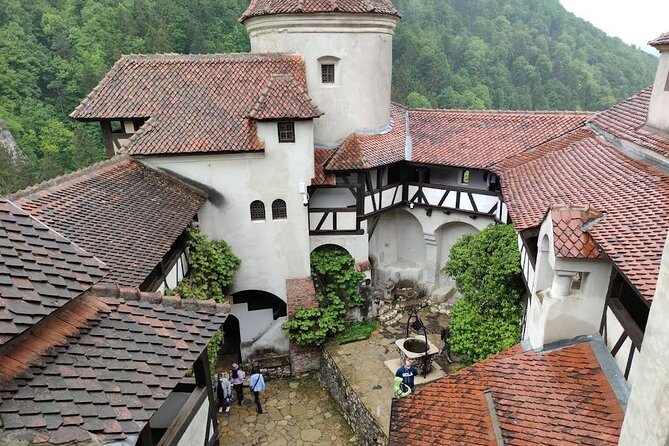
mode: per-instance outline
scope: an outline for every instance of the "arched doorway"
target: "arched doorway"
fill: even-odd
[[[385,213],[380,217],[369,245],[370,256],[374,256],[378,261],[379,267],[390,265],[398,265],[423,266],[426,262],[426,249],[422,225],[414,215],[403,209],[398,209]]]
[[[223,338],[221,348],[219,352],[220,356],[230,356],[232,361],[233,362],[241,362],[241,348],[240,350],[241,339],[239,319],[233,315],[228,315],[223,325]]]
[[[450,251],[454,244],[464,235],[478,232],[477,228],[467,223],[461,222],[450,222],[439,227],[435,232],[435,236],[437,244],[437,269],[435,277],[437,278],[437,284],[439,287],[450,286],[454,286],[452,278],[446,276],[442,271],[445,265],[448,261],[450,257]]]
[[[231,295],[231,312],[229,317],[233,316],[238,320],[240,341],[239,346],[241,361],[245,362],[254,356],[270,352],[285,355],[288,351],[288,344],[287,339],[280,326],[287,320],[287,306],[285,301],[274,294],[261,290],[245,290],[236,292]]]

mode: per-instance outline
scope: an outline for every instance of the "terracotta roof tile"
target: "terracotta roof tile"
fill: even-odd
[[[90,287],[108,274],[109,270],[102,262],[37,220],[13,203],[0,196],[0,344],[21,333]]]
[[[491,391],[505,444],[617,445],[624,413],[588,342],[581,343],[561,349],[539,353],[531,351],[523,352],[519,346],[422,387],[409,397],[394,401],[391,414],[390,445],[496,445],[490,415],[483,393],[487,388]]]
[[[597,259],[601,257],[601,253],[597,245],[587,231],[587,225],[591,225],[604,216],[602,213],[589,206],[559,205],[555,205],[551,207],[550,213],[553,227],[554,249],[556,257]]]
[[[587,231],[597,244],[646,299],[652,299],[656,285],[664,243],[669,227],[669,175],[651,166],[629,158],[589,130],[580,130],[521,155],[515,159],[497,166],[496,170],[501,176],[502,191],[515,228],[519,231],[538,226],[549,208],[556,204],[589,204],[607,216]]]
[[[97,86],[70,115],[75,119],[92,120],[127,118],[151,118],[130,139],[124,149],[131,154],[153,155],[183,153],[262,151],[265,144],[257,138],[255,122],[248,118],[259,101],[261,93],[274,74],[289,75],[293,82],[283,82],[279,91],[268,90],[264,101],[275,109],[267,108],[263,113],[297,113],[303,116],[316,113],[312,103],[306,104],[302,95],[295,96],[299,90],[306,91],[305,65],[302,56],[295,54],[241,54],[185,55],[168,54],[164,55],[135,55],[122,57]],[[278,110],[275,105],[285,98],[291,105],[290,109]]]
[[[230,306],[200,301],[188,301],[173,297],[168,299],[156,293],[139,293],[136,289],[96,285],[26,333],[14,344],[0,346],[0,381],[3,389],[11,389],[0,394],[0,442],[21,438],[29,442],[44,442],[53,444],[82,442],[91,439],[103,444],[123,440],[130,440],[129,436],[138,433],[186,373],[224,321]],[[192,332],[192,340],[184,344],[183,332]]]
[[[669,137],[656,133],[650,131],[643,128],[647,118],[648,108],[652,91],[652,86],[646,88],[638,93],[606,110],[593,117],[592,123],[607,132],[617,137],[631,142],[660,154],[665,157],[669,157]]]
[[[104,282],[138,287],[142,283],[170,249],[172,245],[190,223],[207,198],[204,193],[161,172],[150,168],[128,156],[119,156],[112,159],[13,194],[10,198],[30,213],[105,262],[111,271]]]
[[[262,91],[251,111],[249,117],[256,120],[299,119],[312,119],[324,115],[311,100],[304,88],[294,80],[291,76],[282,74],[273,74],[268,81],[266,86]]]
[[[665,45],[669,45],[669,32],[665,32],[658,37],[648,42],[648,45],[656,47],[659,46]]]
[[[333,171],[359,170],[372,168],[404,160],[406,148],[406,120],[407,110],[400,105],[392,103],[391,108],[391,119],[389,128],[382,132],[373,134],[359,133],[353,133],[340,145],[327,163],[326,169]]]
[[[252,17],[268,15],[285,14],[328,13],[367,13],[391,15],[399,17],[399,13],[390,0],[252,0],[251,3],[240,19],[242,22]]]
[[[335,152],[332,149],[316,148],[314,150],[315,177],[311,181],[311,185],[315,186],[320,185],[327,185],[331,186],[336,185],[336,178],[334,174],[329,172],[326,172],[324,167],[330,156]]]
[[[409,115],[412,144],[412,161],[431,164],[440,164],[461,167],[484,169],[584,125],[590,114],[577,112],[499,111],[446,110],[411,110]]]

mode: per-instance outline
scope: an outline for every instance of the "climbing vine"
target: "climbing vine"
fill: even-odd
[[[235,273],[240,264],[240,260],[232,252],[228,244],[222,240],[211,240],[197,227],[190,227],[188,231],[188,239],[187,244],[189,251],[189,276],[178,284],[172,292],[184,298],[204,300],[213,299],[220,303],[225,300],[227,287],[232,283]]]
[[[282,328],[287,331],[289,339],[301,345],[321,345],[330,337],[344,330],[346,310],[359,306],[363,303],[364,299],[359,290],[360,283],[365,277],[363,273],[356,271],[354,260],[347,251],[334,245],[314,250],[311,255],[311,273],[314,283],[319,306],[311,308],[298,308],[292,319],[283,324]]]
[[[524,288],[521,275],[520,256],[517,246],[517,237],[512,225],[493,225],[475,234],[466,234],[455,243],[450,252],[450,258],[444,269],[445,273],[455,278],[458,289],[463,297],[456,303],[450,323],[450,344],[453,353],[465,356],[468,363],[479,361],[504,350],[519,342],[522,313],[521,301]]]

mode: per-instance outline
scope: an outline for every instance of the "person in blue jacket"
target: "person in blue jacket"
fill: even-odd
[[[254,399],[256,406],[256,411],[260,414],[264,413],[261,405],[260,398],[260,393],[265,390],[265,382],[263,376],[260,372],[257,366],[252,369],[252,374],[249,379],[249,386],[254,395]]]
[[[403,366],[398,369],[395,376],[402,378],[404,384],[410,388],[412,393],[415,391],[414,377],[419,373],[416,367],[415,367],[410,359],[406,359]]]

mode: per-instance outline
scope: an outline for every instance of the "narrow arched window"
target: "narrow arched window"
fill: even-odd
[[[251,220],[266,220],[265,208],[264,203],[259,200],[254,200],[250,206],[250,210]]]
[[[287,219],[287,212],[286,205],[285,201],[281,199],[273,200],[272,207],[272,218],[276,220],[277,219]]]

